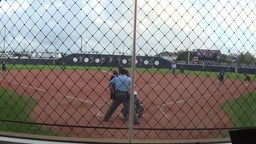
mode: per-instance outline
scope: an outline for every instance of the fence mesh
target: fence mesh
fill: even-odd
[[[52,0],[47,1],[19,0],[1,0],[0,4],[1,60],[2,64],[0,114],[0,131],[45,135],[86,138],[115,139],[127,139],[129,121],[125,120],[124,110],[121,104],[108,121],[104,121],[104,117],[109,107],[108,103],[110,98],[109,81],[113,71],[123,67],[131,72],[134,24],[134,1],[112,0],[80,0],[74,1]],[[138,1],[136,50],[135,95],[139,102],[135,104],[135,113],[141,116],[140,124],[133,126],[133,140],[156,140],[216,139],[229,138],[229,131],[234,129],[249,128],[255,127],[255,61],[256,6],[256,2],[252,0],[229,1],[203,0],[194,1],[190,0],[148,0],[144,1]]]

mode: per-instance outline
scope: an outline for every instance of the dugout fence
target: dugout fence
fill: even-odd
[[[256,4],[253,0],[233,1],[225,1],[202,0],[198,1],[164,0],[130,1],[114,0],[85,0],[71,1],[53,0],[47,1],[17,0],[15,1],[0,1],[0,31],[1,37],[0,41],[2,69],[0,94],[1,98],[0,129],[6,135],[17,135],[42,138],[49,137],[55,139],[62,138],[80,142],[167,143],[224,142],[230,142],[229,131],[239,129],[255,129],[255,123],[255,54]],[[122,104],[118,107],[108,122],[103,121],[105,114],[109,107],[108,102],[110,97],[109,86],[109,80],[114,70],[121,66],[128,70],[132,79],[132,91],[136,91],[138,97],[144,108],[143,115],[139,125],[133,125],[131,121],[126,121],[122,113]],[[224,79],[220,79],[220,71],[224,71]],[[7,71],[3,69],[6,61]],[[131,97],[132,102],[135,97]]]

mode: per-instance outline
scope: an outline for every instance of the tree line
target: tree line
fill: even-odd
[[[252,64],[256,64],[256,60],[255,56],[248,52],[244,53],[234,54],[230,54],[230,55],[220,53],[218,56],[217,61],[217,62],[222,63],[237,63]],[[189,59],[190,61],[193,60],[194,57],[192,53],[194,52],[192,51],[180,51],[176,53],[177,57],[177,61],[187,61]]]

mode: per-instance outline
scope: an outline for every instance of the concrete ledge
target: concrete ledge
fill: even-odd
[[[84,138],[72,137],[52,136],[36,135],[28,134],[24,134],[8,132],[0,132],[0,136],[8,138],[17,138],[27,140],[36,140],[50,142],[54,142],[59,143],[57,142],[64,143],[108,143],[130,143],[128,140],[124,139],[109,139],[89,138]],[[219,139],[198,139],[178,140],[137,140],[135,139],[130,142],[132,143],[136,143],[141,144],[145,143],[149,144],[160,143],[164,144],[171,143],[179,144],[186,143],[186,144],[193,143],[229,143],[231,142],[230,138],[221,138]]]

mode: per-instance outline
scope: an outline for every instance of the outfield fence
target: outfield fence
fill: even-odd
[[[55,140],[59,138],[69,141],[88,142],[161,143],[230,142],[230,130],[255,129],[255,87],[256,41],[255,37],[256,29],[256,2],[252,0],[228,1],[201,0],[197,1],[179,0],[148,0],[144,1],[102,0],[88,0],[66,1],[59,0],[41,1],[25,0],[7,1],[1,0],[0,5],[0,50],[2,66],[0,97],[0,127],[1,135],[13,135],[23,137],[51,138]],[[128,70],[132,79],[132,91],[136,91],[137,95],[130,91],[130,99],[134,100],[136,95],[143,106],[143,114],[138,125],[126,120],[122,112],[122,104],[117,108],[115,112],[107,122],[103,120],[109,107],[108,103],[110,98],[109,80],[114,70],[118,70],[120,66]],[[220,74],[223,70],[224,78],[220,80]],[[3,69],[6,61],[7,71]],[[132,108],[135,103],[130,103]],[[132,113],[137,113],[134,109]]]

